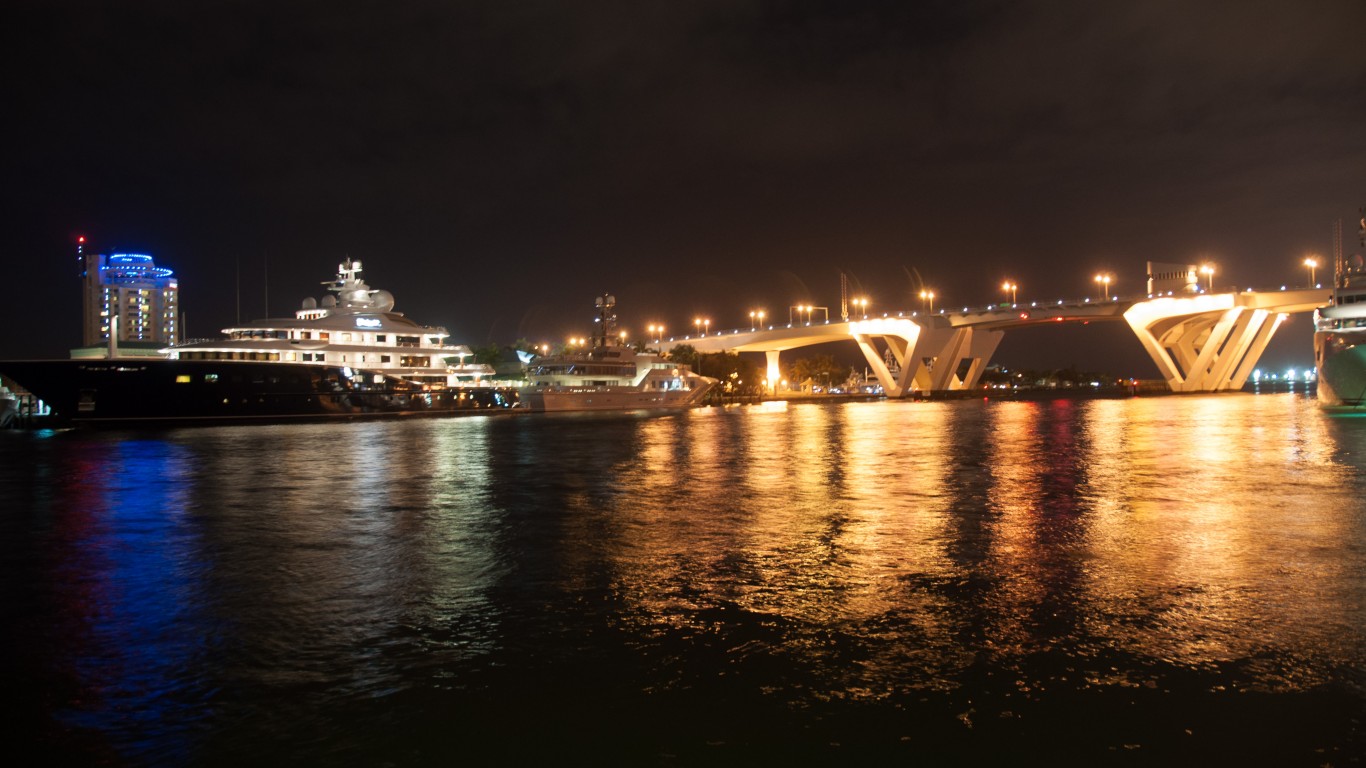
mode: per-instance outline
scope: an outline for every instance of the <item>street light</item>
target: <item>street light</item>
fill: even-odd
[[[867,319],[867,308],[870,301],[866,298],[861,297],[853,299],[851,303],[861,312],[863,318]]]
[[[1008,291],[1011,295],[1011,303],[1013,306],[1016,302],[1016,298],[1018,286],[1015,282],[1007,280],[1002,286],[1003,291]]]
[[[928,313],[933,313],[933,302],[936,294],[931,290],[921,290],[919,296],[922,301],[922,310],[928,301]]]
[[[1109,274],[1102,273],[1095,276],[1095,281],[1103,286],[1105,299],[1108,301],[1109,298],[1108,291],[1110,285],[1113,281],[1113,277]]]
[[[757,327],[762,326],[766,313],[762,310],[750,311],[749,315],[751,320],[752,330],[757,330]]]
[[[656,344],[660,343],[664,330],[664,326],[660,324],[650,324],[648,327],[649,335],[656,337]]]
[[[1303,265],[1309,268],[1309,283],[1310,287],[1315,287],[1315,270],[1318,265],[1317,259],[1309,257],[1304,260]]]
[[[1207,276],[1208,280],[1208,291],[1212,293],[1212,283],[1213,275],[1215,272],[1213,265],[1206,264],[1199,267],[1199,272]]]

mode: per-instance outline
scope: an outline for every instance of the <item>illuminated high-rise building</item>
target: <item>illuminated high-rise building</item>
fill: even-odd
[[[171,269],[156,266],[151,256],[140,254],[91,254],[83,254],[84,321],[83,342],[89,346],[109,343],[111,326],[117,328],[117,342],[154,342],[169,345],[177,343],[181,337],[177,281]]]

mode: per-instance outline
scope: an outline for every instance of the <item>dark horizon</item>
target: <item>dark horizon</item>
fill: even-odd
[[[178,274],[189,335],[210,336],[236,320],[239,268],[242,319],[289,314],[347,255],[364,261],[367,281],[396,295],[396,309],[469,345],[562,339],[588,325],[595,295],[615,293],[627,328],[663,323],[680,332],[696,315],[735,328],[759,307],[776,316],[798,301],[839,308],[841,274],[878,309],[917,310],[919,287],[933,286],[944,307],[1001,301],[1001,281],[1018,281],[1020,302],[1098,295],[1091,276],[1112,271],[1117,295],[1142,295],[1145,262],[1216,263],[1215,286],[1266,289],[1307,284],[1304,255],[1329,257],[1338,220],[1347,254],[1359,252],[1355,222],[1366,199],[1366,57],[1360,42],[1366,8],[1344,0],[1306,8],[1283,3],[1005,4],[804,3],[483,7],[421,2],[380,10],[355,3],[109,6],[78,1],[12,9],[3,90],[7,105],[4,205],[11,218],[11,297],[3,306],[0,358],[61,357],[80,343],[80,286],[74,238],[86,235],[91,250],[146,253]],[[1124,324],[1009,332],[993,360],[1009,367],[1076,367],[1150,379],[1156,371]],[[1299,314],[1285,324],[1262,360],[1264,369],[1312,364],[1310,317]]]

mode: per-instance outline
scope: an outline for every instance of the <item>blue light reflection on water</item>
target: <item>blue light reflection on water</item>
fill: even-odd
[[[162,729],[168,712],[184,713],[193,702],[175,699],[195,677],[208,638],[181,633],[183,627],[201,625],[201,578],[205,565],[198,555],[195,526],[187,520],[186,479],[194,474],[192,453],[165,440],[129,438],[58,447],[58,433],[37,433],[35,437],[36,463],[9,454],[4,478],[6,489],[26,489],[6,511],[7,556],[23,563],[28,579],[8,581],[7,599],[20,647],[43,659],[36,669],[20,666],[19,680],[33,677],[50,697],[52,727],[77,733],[124,732],[130,752],[153,749],[165,758],[189,757],[189,745],[173,730]],[[16,483],[15,473],[31,473],[34,483]],[[145,732],[155,744],[139,743]],[[8,663],[27,661],[7,654]],[[91,745],[98,754],[108,745]]]
[[[1191,762],[1256,757],[1303,765],[1360,757],[1366,624],[1366,421],[1334,418],[1295,394],[1020,403],[978,401],[709,409],[670,415],[612,414],[168,431],[154,435],[65,433],[45,440],[6,434],[3,480],[24,513],[5,520],[6,581],[31,636],[15,641],[9,661],[37,668],[23,678],[36,694],[27,707],[49,738],[73,736],[71,751],[136,762],[337,759],[417,764],[482,753],[528,759],[577,752],[634,762],[904,755],[944,761],[1004,758],[1023,748],[1057,762]],[[1262,729],[1288,734],[1264,745],[1248,735]]]

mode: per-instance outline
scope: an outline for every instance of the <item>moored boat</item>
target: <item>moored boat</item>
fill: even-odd
[[[1315,311],[1314,351],[1317,376],[1317,398],[1326,407],[1366,408],[1366,263],[1360,253],[1344,259],[1339,253],[1336,259],[1332,303]],[[1364,208],[1359,233],[1361,245],[1366,249],[1366,209]]]
[[[465,361],[472,354],[467,346],[445,344],[445,329],[421,325],[394,311],[392,294],[370,288],[360,277],[361,263],[347,259],[321,301],[306,298],[294,317],[265,319],[226,329],[224,339],[191,342],[167,348],[165,358],[121,357],[113,343],[108,358],[0,362],[0,373],[39,397],[51,408],[52,421],[82,424],[261,421],[312,418],[435,415],[515,405],[515,389],[491,385],[492,367]]]
[[[679,409],[699,405],[717,380],[695,374],[688,366],[670,361],[651,350],[631,348],[622,343],[616,329],[615,298],[607,294],[596,300],[598,314],[588,349],[535,359],[527,364],[528,385],[518,391],[521,406],[536,412],[656,409]]]

